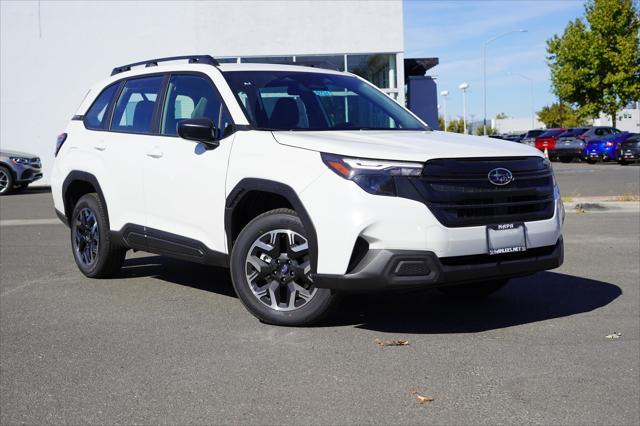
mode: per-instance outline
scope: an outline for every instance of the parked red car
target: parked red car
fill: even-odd
[[[535,147],[542,151],[547,149],[548,153],[550,159],[555,158],[557,154],[555,150],[556,142],[557,137],[561,134],[565,132],[568,128],[553,128],[548,130],[535,139]]]

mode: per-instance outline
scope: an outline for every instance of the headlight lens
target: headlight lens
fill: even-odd
[[[10,157],[10,159],[13,163],[18,164],[28,164],[30,163],[30,159],[22,157]]]
[[[395,181],[395,176],[420,176],[424,165],[420,163],[355,158],[323,153],[321,156],[324,163],[333,171],[340,176],[346,179],[351,180],[367,192],[376,195],[397,196]]]

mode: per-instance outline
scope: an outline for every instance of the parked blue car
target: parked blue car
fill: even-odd
[[[583,150],[583,157],[588,163],[593,164],[599,161],[607,162],[612,160],[617,161],[616,152],[616,148],[618,143],[622,142],[632,135],[632,133],[626,132],[621,132],[616,134],[608,135],[596,140],[588,142]]]

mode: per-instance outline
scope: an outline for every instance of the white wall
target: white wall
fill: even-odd
[[[42,156],[46,183],[52,162],[56,135],[62,131],[91,84],[108,76],[114,66],[156,57],[189,54],[210,54],[214,56],[403,52],[402,5],[400,0],[388,1],[275,1],[197,2],[153,1],[128,2],[108,1],[104,2],[2,1],[0,7],[0,142],[1,148],[27,151]]]
[[[637,133],[640,133],[640,109],[637,108],[633,109],[624,109],[617,114],[616,128],[622,131]],[[611,126],[612,122],[610,117],[603,114],[598,118],[593,121],[593,125]]]
[[[529,130],[545,128],[544,123],[540,122],[536,116],[533,122],[533,127],[531,117],[518,118],[514,117],[507,118],[503,119],[492,119],[492,126],[497,129],[498,133],[517,133],[521,132],[523,133]]]

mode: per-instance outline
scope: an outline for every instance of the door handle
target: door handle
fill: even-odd
[[[94,145],[94,149],[98,150],[99,151],[105,151],[107,147],[105,143],[100,142],[95,144]]]
[[[149,157],[154,158],[159,158],[163,157],[163,152],[159,150],[153,150],[152,152],[148,152],[146,155]]]

